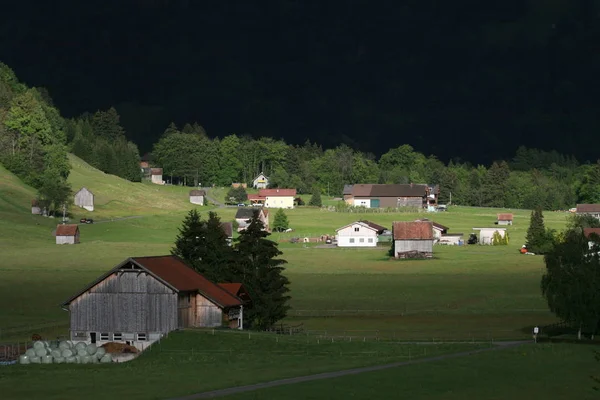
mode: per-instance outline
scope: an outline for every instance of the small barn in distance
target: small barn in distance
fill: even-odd
[[[42,213],[42,211],[38,200],[37,199],[33,199],[31,203],[31,213],[35,215],[41,215]]]
[[[576,211],[577,215],[589,215],[594,217],[598,219],[600,219],[600,204],[577,204]]]
[[[394,243],[394,254],[395,258],[431,258],[433,255],[433,226],[431,222],[425,221],[414,221],[412,222],[394,222],[392,231]]]
[[[189,197],[190,203],[198,205],[204,205],[204,201],[206,194],[207,193],[203,190],[191,190],[189,194]]]
[[[57,226],[55,235],[56,237],[56,244],[76,244],[80,242],[80,234],[79,230],[78,225],[74,224],[61,224]]]
[[[94,194],[89,190],[85,187],[83,187],[74,195],[74,204],[89,211],[94,211]]]
[[[157,184],[163,185],[164,184],[163,177],[163,169],[161,168],[152,168],[150,169],[151,181],[152,183]]]
[[[474,231],[479,231],[479,243],[483,245],[493,245],[493,236],[497,231],[501,238],[504,238],[506,234],[506,228],[473,228]]]
[[[513,219],[514,217],[512,213],[501,213],[497,215],[497,224],[500,225],[512,225],[513,223]]]
[[[218,327],[225,326],[243,329],[243,307],[246,302],[223,287],[210,281],[185,264],[180,258],[168,256],[134,257],[126,259],[91,283],[61,305],[70,315],[70,340],[85,341],[93,343],[118,342],[126,342],[137,347],[142,347],[158,339],[165,334],[178,328],[197,327]],[[242,285],[236,292],[246,292]]]
[[[268,187],[269,183],[269,179],[262,171],[253,181],[253,187],[257,189],[265,189]]]
[[[238,232],[244,230],[249,225],[248,221],[252,218],[254,210],[258,210],[259,214],[259,218],[263,223],[265,232],[270,230],[269,223],[269,213],[267,209],[260,207],[261,208],[255,207],[257,208],[238,208],[237,213],[236,211],[235,219],[238,225]]]

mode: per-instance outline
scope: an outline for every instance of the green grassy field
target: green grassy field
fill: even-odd
[[[302,337],[236,332],[210,331],[199,330],[174,333],[132,362],[108,365],[103,364],[87,365],[72,364],[54,365],[19,365],[12,367],[0,367],[0,391],[3,399],[79,399],[83,397],[91,400],[111,398],[144,399],[161,399],[234,386],[356,367],[389,363],[488,347],[489,344],[452,343],[422,346],[413,344],[382,342],[319,341],[313,337]]]
[[[556,344],[533,344],[510,349],[482,353],[470,356],[408,366],[350,376],[283,386],[223,397],[227,400],[256,400],[279,399],[299,400],[318,399],[346,399],[369,400],[375,398],[407,398],[412,400],[431,399],[457,400],[470,399],[525,400],[533,398],[550,399],[597,399],[599,393],[592,388],[597,384],[590,379],[590,375],[598,375],[598,362],[594,360],[593,347]]]
[[[386,247],[367,249],[317,248],[314,243],[308,245],[288,243],[290,238],[334,234],[335,229],[358,219],[367,219],[388,227],[395,221],[426,217],[450,227],[450,233],[471,233],[473,228],[492,226],[500,209],[453,207],[445,213],[339,213],[316,208],[300,207],[286,212],[294,232],[272,234],[271,239],[278,241],[288,263],[286,273],[291,282],[292,308],[286,323],[303,324],[310,338],[327,337],[372,341],[376,338],[382,339],[439,341],[444,340],[486,341],[530,338],[531,327],[556,321],[541,296],[539,285],[544,266],[542,257],[520,255],[518,251],[523,243],[529,220],[529,210],[511,210],[515,215],[514,225],[508,228],[511,240],[509,246],[435,246],[433,260],[389,260]],[[84,185],[96,194],[96,211],[88,213],[74,208],[75,217],[88,216],[101,223],[81,226],[81,244],[74,246],[57,246],[51,233],[59,220],[30,215],[30,202],[36,192],[0,167],[0,303],[0,342],[26,339],[36,332],[48,337],[67,333],[67,315],[58,305],[89,282],[127,257],[168,254],[182,220],[191,206],[186,198],[189,188],[131,183],[95,170],[77,158],[70,157],[73,167],[70,179],[75,190]],[[98,375],[92,373],[71,389],[99,388],[103,379],[120,382],[114,386],[123,388],[130,373],[140,375],[151,368],[142,360],[117,367],[128,370],[121,379],[103,371],[104,366],[78,366],[100,371]],[[309,372],[306,365],[294,366],[286,361],[276,367],[278,374],[242,373],[243,378],[225,376],[217,383],[222,387]],[[522,360],[510,350],[495,371],[500,371],[514,361],[524,371],[529,360],[560,367],[560,352],[541,350]],[[55,388],[74,373],[66,365],[57,370],[40,366],[45,381]],[[0,386],[7,385],[32,374],[31,369],[11,368],[0,372]],[[561,230],[566,222],[566,213],[546,212],[546,225]],[[202,215],[214,209],[224,221],[233,220],[237,208],[198,207]],[[174,380],[175,363],[162,360],[165,364],[159,375]],[[15,398],[27,397],[35,388],[15,389]],[[212,361],[201,358],[193,360],[193,367],[202,368]],[[501,353],[471,359],[484,364]],[[217,187],[212,194],[220,201],[227,189]],[[564,352],[583,355],[577,347],[564,345]],[[326,365],[328,370],[349,366],[345,361]],[[189,385],[181,390],[207,390],[211,387]],[[257,362],[268,362],[269,348]],[[168,397],[165,389],[154,392],[158,397]],[[353,365],[362,365],[368,360],[358,357]],[[312,389],[306,389],[312,398],[320,398]],[[490,394],[479,385],[483,398]],[[255,368],[254,364],[240,363],[245,368]],[[565,384],[571,384],[575,378],[565,378]],[[136,392],[134,384],[124,392]],[[417,391],[414,398],[427,397]]]

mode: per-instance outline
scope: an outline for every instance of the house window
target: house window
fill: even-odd
[[[100,341],[109,341],[110,339],[110,334],[108,333],[100,333]]]
[[[360,243],[364,243],[364,238],[360,238],[359,241]]]
[[[349,241],[349,243],[355,243],[355,239],[354,238],[350,238]]]
[[[368,238],[368,243],[373,243],[373,238]]]
[[[147,339],[146,333],[137,333],[137,337],[136,340],[139,341],[146,341]]]
[[[113,340],[115,341],[119,341],[123,340],[122,333],[114,333],[113,336]]]
[[[354,230],[355,232],[359,232],[360,227],[359,229],[359,227],[355,227]]]

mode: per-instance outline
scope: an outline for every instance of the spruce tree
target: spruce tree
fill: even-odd
[[[289,228],[289,222],[287,216],[282,208],[279,208],[274,217],[273,228],[276,231],[280,232],[285,230]]]
[[[316,186],[314,186],[312,190],[312,195],[310,200],[309,201],[309,205],[312,206],[320,207],[322,206],[321,193],[320,188]]]
[[[526,236],[526,247],[531,252],[539,254],[545,254],[552,248],[552,233],[546,230],[544,222],[544,219],[541,208],[537,208],[531,212],[530,224]]]
[[[223,229],[220,219],[215,212],[210,212],[209,217],[207,221],[201,219],[196,209],[190,211],[184,221],[171,253],[183,259],[186,263],[211,281],[216,282],[231,281],[232,275],[230,271],[230,267],[232,260],[232,250],[227,241],[227,236]]]
[[[282,253],[278,248],[277,243],[267,239],[270,234],[264,230],[264,226],[259,217],[259,211],[255,210],[248,226],[236,240],[236,273],[234,278],[243,283],[249,292],[253,304],[244,311],[245,318],[248,322],[249,326],[255,329],[263,330],[268,328],[285,317],[289,308],[289,281],[283,274],[284,268],[281,266],[288,262],[278,258]]]

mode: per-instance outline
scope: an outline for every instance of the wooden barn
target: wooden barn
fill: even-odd
[[[151,181],[152,183],[157,184],[163,185],[164,184],[163,177],[163,169],[161,168],[152,168],[150,169]]]
[[[89,211],[94,211],[94,195],[91,191],[84,187],[75,194],[74,199],[74,204]]]
[[[80,234],[79,230],[78,225],[74,224],[62,224],[57,226],[55,234],[56,238],[56,244],[78,244],[80,241]]]
[[[392,231],[394,243],[394,254],[395,258],[431,258],[433,255],[433,244],[434,240],[432,223],[428,221],[416,221],[412,222],[394,222]]]
[[[37,199],[33,199],[31,203],[31,213],[35,215],[41,215],[42,213],[42,212],[39,201]]]
[[[70,340],[87,341],[93,343],[103,343],[111,341],[126,342],[139,348],[158,339],[163,335],[178,328],[199,327],[216,327],[227,326],[238,329],[243,329],[243,306],[251,300],[241,284],[236,284],[236,295],[226,289],[230,284],[220,285],[212,282],[188,266],[179,258],[170,256],[133,257],[125,260],[100,277],[63,303],[62,308],[70,313]],[[245,293],[242,300],[237,294]]]
[[[204,205],[204,204],[206,193],[204,190],[191,190],[189,194],[189,197],[190,203],[200,205]]]
[[[500,225],[512,225],[514,217],[512,213],[502,213],[497,215],[497,224]]]

